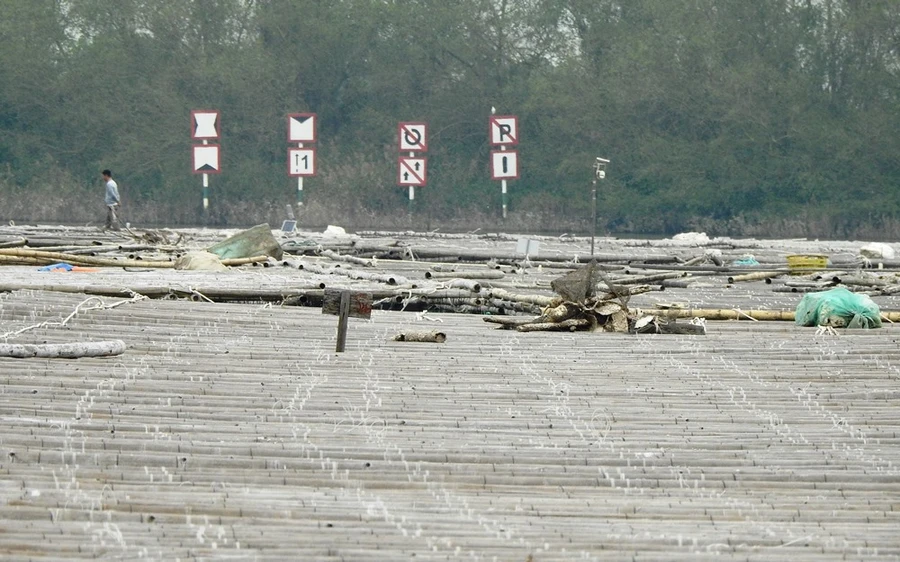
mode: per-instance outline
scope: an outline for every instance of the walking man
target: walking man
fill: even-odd
[[[105,182],[105,203],[107,210],[105,229],[120,230],[117,214],[117,210],[120,201],[117,183],[112,178],[111,170],[106,169],[102,171],[102,176]]]

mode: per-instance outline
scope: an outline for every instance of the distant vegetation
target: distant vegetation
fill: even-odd
[[[900,238],[900,2],[893,0],[367,0],[0,0],[0,221],[97,222],[103,217],[100,169],[111,167],[120,183],[126,218],[137,224],[173,226],[191,224],[242,226],[285,218],[285,205],[295,202],[296,181],[286,176],[286,114],[306,111],[318,114],[318,176],[305,180],[305,211],[300,224],[339,224],[348,228],[418,228],[589,231],[592,164],[598,155],[612,160],[599,186],[597,233],[672,233],[689,229],[729,235]],[[489,177],[488,117],[491,110],[519,117],[521,178],[509,183],[510,218],[502,222],[500,184]],[[210,211],[201,212],[201,177],[191,174],[190,112],[195,108],[221,111],[222,174],[210,177]],[[407,215],[407,189],[397,186],[397,127],[399,121],[424,121],[429,125],[428,186],[419,189],[411,220]]]

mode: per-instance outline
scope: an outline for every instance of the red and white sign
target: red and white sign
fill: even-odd
[[[288,115],[288,141],[294,143],[314,143],[317,141],[316,120],[316,114],[312,113],[297,113]]]
[[[219,139],[219,111],[215,110],[193,110],[191,114],[191,138],[199,140]]]
[[[492,116],[489,118],[490,138],[491,145],[517,145],[519,136],[516,116]]]
[[[510,151],[491,151],[491,179],[498,180],[515,179],[519,179],[518,162],[518,155],[516,150]]]
[[[403,186],[425,186],[427,177],[427,159],[424,157],[410,157],[400,156],[398,163],[398,185]]]
[[[424,123],[408,122],[401,122],[398,128],[399,146],[401,152],[427,152],[427,125]]]
[[[306,147],[302,148],[288,148],[288,175],[291,177],[308,177],[316,175],[316,151],[315,147]]]
[[[192,149],[193,174],[216,174],[221,173],[219,145],[213,144],[206,144],[204,145],[193,145]]]

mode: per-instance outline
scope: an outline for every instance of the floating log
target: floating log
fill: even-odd
[[[0,357],[25,358],[71,358],[111,356],[120,355],[125,352],[126,346],[122,340],[110,340],[112,341],[84,342],[57,344],[10,344],[0,343]]]
[[[434,331],[428,332],[403,332],[394,336],[392,339],[395,341],[416,342],[445,343],[446,339],[446,334],[442,332]]]

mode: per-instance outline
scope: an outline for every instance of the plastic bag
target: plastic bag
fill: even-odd
[[[867,296],[854,293],[845,288],[839,287],[826,291],[807,293],[801,300],[795,310],[795,324],[803,326],[825,326],[868,329],[881,327],[881,315],[879,307]]]
[[[732,264],[734,266],[742,267],[759,266],[760,264],[753,255],[749,254],[745,254],[738,259],[734,260]]]

